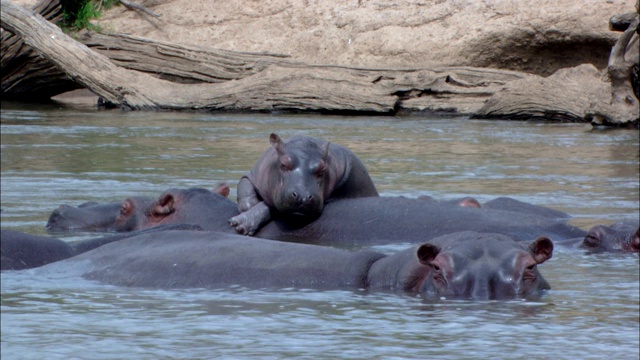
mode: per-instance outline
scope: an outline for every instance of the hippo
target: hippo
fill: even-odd
[[[486,202],[481,206],[484,208],[498,210],[502,210],[525,213],[555,219],[569,219],[570,215],[564,212],[546,207],[541,206],[525,202],[508,197],[499,197]]]
[[[0,229],[0,270],[18,270],[32,268],[42,266],[49,263],[72,257],[75,253],[72,247],[66,242],[60,239],[43,236],[32,235],[18,231],[5,229]]]
[[[317,218],[322,212],[326,203],[334,199],[378,196],[378,193],[364,165],[351,150],[319,139],[303,136],[294,137],[284,142],[273,132],[270,136],[270,146],[262,155],[249,173],[241,178],[237,187],[237,201],[240,214],[231,218],[230,223],[239,234],[252,235],[271,219],[273,211],[279,216],[294,217],[302,217],[309,220]]]
[[[94,232],[106,231],[112,226],[120,211],[122,202],[114,202],[103,204],[92,202],[87,202],[77,206],[61,205],[51,213],[46,226],[47,231],[51,233],[57,233],[73,231],[96,231]],[[136,197],[137,201],[142,202],[150,202],[151,198],[140,197]]]
[[[417,199],[384,196],[375,198],[340,199],[327,204],[321,216],[313,222],[301,223],[276,219],[262,228],[254,236],[268,239],[344,247],[358,247],[394,243],[416,243],[454,232],[471,231],[497,233],[509,236],[518,241],[527,241],[540,235],[544,235],[554,239],[566,239],[586,236],[586,231],[568,224],[564,221],[525,213],[464,206],[452,206],[448,204],[434,204]]]
[[[171,229],[176,230],[203,230],[198,225],[172,224],[125,234],[105,236],[73,242],[67,242],[54,237],[32,235],[20,231],[5,229],[0,230],[0,270],[19,270],[39,267],[54,262],[69,258],[94,249],[106,244],[141,234],[149,233]]]
[[[552,257],[553,241],[543,236],[528,244],[520,243],[500,234],[469,232],[450,234],[390,255],[368,250],[352,251],[329,247],[274,241],[221,232],[163,231],[133,237],[105,245],[95,250],[36,269],[38,274],[53,274],[57,276],[81,276],[87,279],[120,286],[155,288],[218,288],[232,286],[260,289],[291,288],[377,290],[395,291],[421,295],[426,299],[462,299],[481,300],[539,297],[550,286],[536,267]]]
[[[353,248],[392,243],[417,243],[450,233],[462,231],[474,231],[500,233],[521,241],[527,241],[541,234],[554,238],[563,239],[582,237],[586,236],[586,231],[567,224],[564,221],[523,213],[428,202],[423,200],[399,197],[367,197],[335,200],[326,204],[323,212],[318,219],[301,222],[277,217],[262,227],[254,236],[276,240]],[[192,188],[188,189],[172,189],[165,192],[173,198],[171,211],[158,211],[150,209],[141,212],[146,218],[132,221],[133,229],[145,229],[155,225],[184,223],[198,225],[206,230],[228,232],[235,232],[224,220],[224,216],[238,213],[236,203],[222,196],[217,196],[207,189]],[[156,203],[164,203],[165,194]]]
[[[144,196],[133,196],[126,199],[122,202],[114,202],[103,204],[95,202],[87,202],[76,206],[62,205],[55,209],[51,214],[46,225],[47,231],[51,233],[58,233],[74,231],[99,232],[116,231],[130,231],[141,229],[135,225],[145,220],[145,216],[144,211],[148,210],[154,202],[154,199]],[[228,197],[230,190],[226,183],[219,183],[212,191],[223,196]]]
[[[591,252],[640,252],[640,227],[637,223],[635,224],[627,222],[618,222],[609,226],[603,225],[597,225],[591,228],[580,244],[580,247]]]
[[[228,223],[228,219],[233,216],[238,215],[237,204],[227,198],[229,194],[229,186],[224,183],[219,185],[211,191],[203,188],[194,188],[182,189],[174,188],[164,191],[156,201],[139,203],[136,198],[128,198],[122,204],[120,213],[110,230],[120,232],[146,229],[160,225],[175,224],[195,224],[200,226],[205,230],[214,230],[226,232],[236,232]]]

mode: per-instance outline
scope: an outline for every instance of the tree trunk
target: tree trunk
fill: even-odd
[[[60,93],[80,88],[79,84],[71,80],[53,64],[38,54],[29,46],[24,44],[21,37],[4,30],[1,35],[0,51],[2,55],[0,62],[2,70],[1,85],[1,95],[5,99],[40,100],[47,99]],[[58,0],[43,1],[32,9],[51,22],[56,23],[62,19],[62,9]]]
[[[640,62],[640,42],[638,34],[639,16],[636,12],[635,17],[629,26],[620,37],[614,46],[610,55],[607,69],[607,73],[611,86],[611,95],[610,100],[606,103],[595,103],[593,114],[590,114],[592,123],[609,125],[612,124],[622,124],[640,121],[640,104],[636,94],[632,83],[635,76],[633,67],[637,68]]]
[[[460,67],[433,70],[421,69],[367,69],[338,66],[309,65],[290,61],[281,56],[269,54],[254,54],[196,48],[122,35],[85,34],[81,38],[89,47],[72,39],[42,17],[9,2],[2,0],[1,26],[16,34],[74,81],[110,102],[126,109],[212,110],[231,111],[272,111],[277,110],[335,112],[395,113],[400,110],[417,111],[450,111],[460,113],[473,113],[482,106],[483,102],[507,83],[528,76],[520,72]]]
[[[474,116],[476,118],[502,118],[556,120],[574,122],[590,122],[595,125],[624,126],[638,126],[640,107],[632,85],[634,74],[634,66],[638,67],[638,14],[613,47],[605,77],[592,64],[585,64],[572,68],[562,69],[546,78],[532,75],[528,78],[510,83],[501,91],[492,96]]]

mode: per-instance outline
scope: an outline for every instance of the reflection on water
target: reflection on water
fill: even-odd
[[[229,115],[96,111],[77,108],[37,107],[3,103],[1,125],[1,226],[43,235],[47,216],[58,204],[121,200],[130,195],[156,196],[168,187],[209,186],[228,181],[235,198],[235,184],[268,145],[268,133],[275,132],[284,138],[302,134],[320,137],[351,148],[364,161],[382,195],[430,195],[440,199],[472,195],[482,201],[504,195],[566,211],[574,216],[573,223],[582,227],[622,220],[637,220],[640,196],[638,179],[639,149],[638,132],[621,130],[587,131],[583,125],[477,121],[458,118]],[[351,359],[444,357],[451,358],[593,358],[638,359],[640,279],[638,255],[606,254],[590,256],[568,249],[557,249],[553,259],[539,267],[554,289],[537,302],[520,301],[492,302],[439,301],[431,304],[405,294],[291,289],[268,291],[241,289],[157,291],[106,286],[78,279],[46,279],[35,271],[2,273],[2,359],[79,358],[83,359],[148,358],[347,358]],[[394,252],[401,246],[382,246],[376,250]]]

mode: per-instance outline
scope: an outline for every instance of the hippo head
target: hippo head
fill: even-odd
[[[588,232],[580,246],[592,252],[616,251],[623,252],[640,252],[640,227],[634,225],[629,223],[616,223],[610,226],[598,225],[591,228]]]
[[[416,252],[419,262],[428,268],[426,275],[422,280],[415,283],[419,287],[415,289],[427,298],[441,297],[480,300],[507,299],[520,298],[539,295],[544,290],[551,287],[537,270],[537,266],[552,257],[553,243],[547,237],[540,237],[527,247],[507,237],[495,234],[476,234],[480,236],[449,242],[441,246],[428,243],[418,247]]]
[[[236,209],[235,204],[226,198],[229,194],[229,186],[223,182],[211,191],[207,189],[199,188],[180,189],[176,188],[169,189],[162,193],[158,199],[154,201],[137,198],[128,198],[122,203],[119,215],[115,221],[112,230],[119,231],[129,231],[140,230],[160,225],[179,224],[186,224],[201,225],[202,227],[213,226],[216,219],[223,224],[225,230],[228,226],[226,220],[230,214],[235,214]],[[217,214],[224,210],[231,213]]]
[[[147,223],[146,218],[150,205],[154,202],[150,198],[140,197],[129,197],[123,201],[120,207],[119,213],[110,229],[112,231],[125,232],[138,230],[146,228]]]
[[[49,232],[78,231],[105,231],[112,225],[118,215],[119,207],[119,203],[110,203],[102,204],[94,202],[88,202],[77,206],[62,205],[55,209],[50,215],[46,227]]]
[[[323,211],[325,198],[329,196],[327,192],[327,185],[329,181],[329,143],[322,145],[315,141],[305,138],[294,138],[284,144],[278,135],[271,133],[270,138],[271,146],[276,150],[276,156],[269,179],[271,191],[269,205],[275,207],[279,212],[289,215],[295,215],[307,218],[317,218]]]

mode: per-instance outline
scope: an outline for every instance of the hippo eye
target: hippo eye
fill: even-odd
[[[599,246],[600,242],[599,238],[596,237],[592,235],[587,235],[583,241],[583,244],[590,247],[595,247]]]
[[[290,157],[285,155],[286,156],[281,156],[279,160],[280,160],[280,166],[281,170],[286,171],[290,171],[294,168],[293,167],[292,161]]]
[[[324,175],[326,170],[326,166],[324,163],[320,163],[316,168],[315,171],[315,175],[318,176],[322,176]]]
[[[446,286],[447,282],[445,277],[439,266],[434,264],[431,264],[431,268],[433,269],[433,279],[434,283],[440,286]]]

